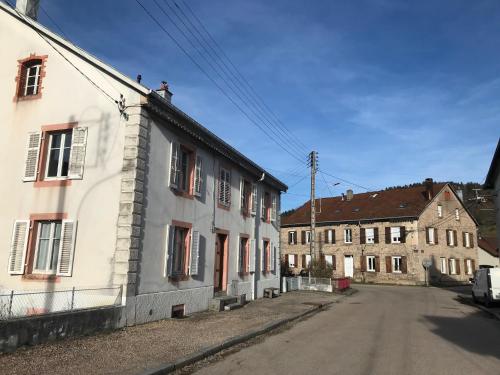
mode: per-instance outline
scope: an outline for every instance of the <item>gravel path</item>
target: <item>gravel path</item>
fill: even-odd
[[[199,313],[185,319],[176,320],[170,319],[124,329],[107,334],[65,340],[33,347],[23,348],[14,353],[0,355],[0,373],[5,374],[98,374],[137,374],[143,370],[157,367],[161,364],[171,362],[208,346],[216,344],[234,336],[239,335],[273,321],[289,317],[312,308],[311,304],[336,300],[340,296],[323,293],[291,292],[274,299],[263,299],[253,302],[238,310],[218,313],[208,312]]]

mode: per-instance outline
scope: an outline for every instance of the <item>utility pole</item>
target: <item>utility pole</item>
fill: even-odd
[[[311,220],[311,224],[310,231],[311,235],[310,242],[310,256],[311,262],[316,255],[315,232],[316,217],[315,200],[315,182],[317,166],[317,152],[313,150],[310,154],[311,178],[311,191],[310,195],[311,203],[311,210],[310,214]],[[309,271],[309,277],[310,275],[310,269]]]

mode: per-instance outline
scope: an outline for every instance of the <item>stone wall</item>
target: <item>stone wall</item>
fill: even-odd
[[[105,308],[91,309],[27,317],[5,321],[0,321],[0,353],[5,352],[11,352],[24,345],[34,345],[66,338],[71,337],[93,334],[99,332],[109,331],[118,328],[123,307],[107,307]]]

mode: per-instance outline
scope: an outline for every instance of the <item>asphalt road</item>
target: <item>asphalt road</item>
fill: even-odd
[[[196,374],[288,374],[353,374],[357,375],[392,374],[445,374],[500,375],[500,322],[472,306],[461,303],[457,296],[458,290],[414,287],[374,286],[356,286],[359,292],[327,310],[297,324],[290,329],[278,334],[269,336],[259,343],[245,348],[199,370]]]

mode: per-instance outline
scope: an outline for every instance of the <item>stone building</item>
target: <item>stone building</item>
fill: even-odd
[[[89,302],[98,300],[100,288],[119,287],[123,288],[124,324],[134,324],[206,310],[214,295],[245,295],[248,300],[262,296],[265,287],[279,287],[279,242],[278,215],[281,191],[287,190],[284,184],[176,107],[166,84],[155,91],[128,77],[36,22],[38,1],[19,1],[17,10],[0,1],[0,35],[9,37],[2,38],[0,109],[2,136],[0,140],[0,157],[4,162],[0,193],[3,197],[0,223],[0,294],[27,291],[46,292],[47,297],[59,291],[87,288],[97,289]],[[40,313],[54,311],[52,302],[47,299],[32,302],[31,310]]]
[[[435,184],[428,178],[422,185],[406,188],[398,188],[381,191],[355,194],[351,190],[339,197],[316,199],[316,245],[317,253],[313,255],[332,265],[335,277],[350,277],[356,281],[374,283],[424,284],[426,276],[422,263],[426,258],[433,263],[429,269],[430,281],[434,283],[444,283],[467,282],[477,265],[477,223],[450,184]],[[310,203],[308,202],[290,214],[282,216],[281,237],[282,258],[294,273],[298,273],[310,263]]]

